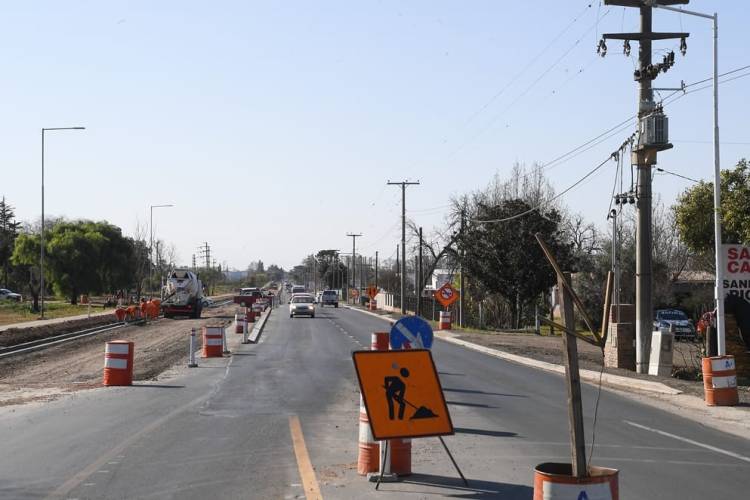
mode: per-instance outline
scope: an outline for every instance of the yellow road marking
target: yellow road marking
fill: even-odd
[[[306,447],[300,422],[298,416],[292,414],[289,418],[290,431],[299,471],[307,500],[322,500],[322,496],[320,490],[310,458]]]

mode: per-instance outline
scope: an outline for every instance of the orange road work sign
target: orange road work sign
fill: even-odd
[[[368,296],[372,299],[374,299],[376,296],[378,292],[378,288],[374,286],[370,285],[372,286],[368,286],[367,291]]]
[[[418,349],[413,350],[383,351],[354,351],[353,359],[373,435],[376,440],[447,435],[453,434],[454,430],[430,350]]]
[[[449,283],[446,283],[433,293],[436,299],[442,305],[447,308],[456,301],[459,297],[458,291]]]

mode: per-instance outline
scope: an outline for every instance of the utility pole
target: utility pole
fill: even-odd
[[[352,261],[351,259],[352,265],[352,287],[356,289],[356,238],[362,236],[362,234],[347,233],[347,236],[352,237]]]
[[[378,251],[376,251],[375,254],[375,267],[374,271],[375,275],[375,285],[376,289],[379,285],[378,284]]]
[[[408,185],[420,185],[419,181],[410,182],[410,181],[395,182],[387,181],[387,185],[400,185],[402,192],[402,221],[401,258],[401,264],[403,268],[401,274],[400,290],[401,294],[401,314],[406,315],[405,302],[406,257],[405,236],[406,217],[405,214],[405,190]]]
[[[459,283],[459,327],[464,327],[464,309],[465,305],[464,288],[464,272],[463,263],[465,254],[461,241],[463,237],[463,233],[465,228],[465,209],[463,206],[461,210],[460,233],[460,237],[459,244],[461,245],[460,252],[459,270],[460,274]]]
[[[640,8],[640,33],[605,34],[599,44],[600,55],[606,54],[606,39],[624,40],[624,53],[629,54],[631,41],[639,41],[639,61],[634,76],[639,83],[638,106],[638,140],[632,151],[631,163],[637,165],[637,176],[636,277],[636,372],[647,373],[648,369],[653,318],[652,233],[652,167],[656,164],[657,152],[672,148],[667,136],[667,119],[654,102],[652,82],[660,72],[668,70],[674,63],[674,52],[666,56],[661,64],[652,65],[652,41],[679,38],[683,40],[690,34],[684,33],[653,33],[652,28],[653,0],[605,0],[605,5]],[[685,4],[690,0],[661,0],[657,2],[664,5]]]
[[[399,246],[397,243],[396,248],[396,278],[400,280],[400,270],[399,251]]]
[[[416,254],[414,257],[414,278],[415,282],[414,286],[415,294],[415,315],[419,316],[419,304],[420,298],[418,292],[418,284],[417,284],[419,277],[419,258]]]
[[[418,252],[417,271],[416,275],[417,279],[415,283],[415,290],[417,297],[416,313],[419,317],[422,313],[421,300],[422,284],[423,278],[422,274],[423,262],[423,230],[421,226],[419,228],[419,247]]]

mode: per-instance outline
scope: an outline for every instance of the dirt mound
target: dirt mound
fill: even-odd
[[[7,347],[23,343],[84,329],[108,324],[118,322],[114,314],[94,316],[90,318],[76,319],[67,321],[38,326],[23,328],[11,328],[0,333],[0,347]]]

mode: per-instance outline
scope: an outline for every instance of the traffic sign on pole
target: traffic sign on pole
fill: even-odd
[[[393,326],[390,332],[390,342],[393,349],[407,349],[411,348],[416,349],[430,349],[433,342],[433,331],[429,323],[420,317],[416,316],[406,316],[398,320]]]
[[[453,426],[430,350],[416,349],[403,351],[354,351],[353,359],[373,436],[377,440],[449,435],[454,434]]]
[[[446,283],[434,292],[435,299],[439,301],[443,307],[447,308],[460,298],[457,290],[449,283]]]

